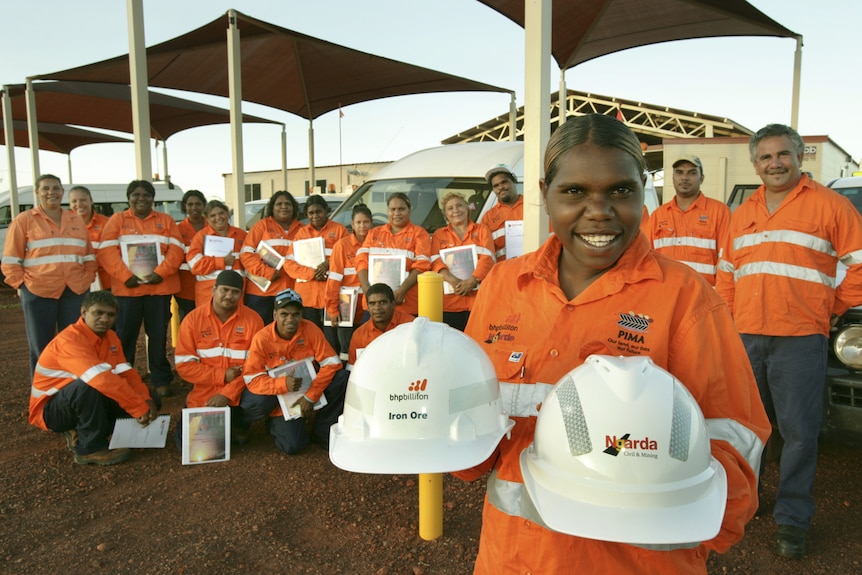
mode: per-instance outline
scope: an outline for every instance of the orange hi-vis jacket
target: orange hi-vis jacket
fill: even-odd
[[[299,221],[294,219],[286,230],[270,216],[255,223],[249,231],[243,243],[240,255],[240,259],[243,267],[246,271],[247,280],[249,275],[259,276],[271,280],[277,271],[262,261],[257,254],[257,248],[262,239],[281,255],[285,257],[292,242],[302,225]],[[272,282],[266,292],[262,291],[253,281],[246,281],[246,293],[258,296],[274,296],[282,290],[294,287],[294,279],[288,275],[287,271],[283,269],[279,271],[279,278]]]
[[[310,321],[303,319],[292,339],[286,340],[278,335],[275,321],[258,332],[253,339],[243,371],[245,384],[250,391],[258,395],[279,395],[287,392],[286,376],[272,377],[268,371],[293,361],[311,358],[316,362],[317,375],[303,395],[316,404],[338,371],[342,368],[342,363],[338,355],[326,340],[322,331]],[[281,408],[277,407],[270,415],[274,417],[283,415]]]
[[[91,219],[87,226],[88,233],[94,254],[97,254],[101,244],[101,234],[103,229],[109,218],[101,213],[93,212]],[[104,267],[100,265],[98,267],[98,276],[102,289],[111,289],[111,279],[110,275]]]
[[[475,268],[471,275],[481,282],[485,278],[495,262],[495,249],[491,233],[487,226],[470,222],[465,236],[462,241],[450,225],[436,230],[432,237],[432,270],[439,273],[443,268],[447,269],[461,280],[468,278],[458,276],[458,270],[453,270],[440,255],[441,250],[455,247],[474,246],[477,257]],[[469,311],[472,307],[478,289],[469,295],[443,294],[443,311],[452,312]]]
[[[95,277],[98,267],[85,223],[77,213],[63,209],[59,227],[39,206],[18,215],[11,223],[7,231],[0,268],[4,274],[6,283],[18,290],[23,283],[30,292],[40,297],[58,299],[67,287],[78,295],[87,292]]]
[[[656,573],[706,573],[705,563],[710,550],[723,552],[742,538],[745,526],[758,508],[757,476],[762,448],[771,430],[743,344],[724,302],[705,280],[686,266],[651,251],[646,236],[640,233],[616,264],[570,301],[559,286],[559,260],[563,244],[553,235],[537,251],[494,266],[480,290],[465,332],[490,356],[498,376],[504,409],[517,424],[488,460],[476,468],[456,473],[460,478],[475,479],[493,468],[488,484],[478,556],[474,573],[485,575],[536,573]],[[540,407],[554,384],[593,353],[617,356],[646,355],[685,384],[702,410],[710,431],[712,453],[727,473],[727,505],[719,535],[693,548],[657,551],[629,545],[575,537],[550,530],[534,522],[519,465],[520,452],[531,444]]]
[[[294,244],[289,247],[285,268],[287,272],[295,281],[294,290],[301,295],[304,307],[319,309],[324,309],[325,303],[326,281],[314,281],[314,275],[315,269],[301,264],[295,261]],[[305,239],[324,238],[325,257],[329,260],[332,254],[332,249],[337,242],[349,234],[345,226],[332,220],[328,220],[319,231],[310,224],[302,226],[294,238],[294,242]]]
[[[395,309],[393,317],[386,329],[382,331],[376,328],[371,318],[355,330],[351,338],[348,359],[347,370],[352,370],[357,358],[368,345],[381,335],[399,325],[412,322],[415,318],[411,315]]]
[[[136,217],[130,209],[115,214],[111,217],[102,232],[101,245],[98,254],[99,263],[108,271],[112,278],[111,291],[117,296],[132,297],[150,295],[172,295],[179,291],[180,284],[177,272],[184,259],[184,245],[180,236],[178,227],[170,215],[153,210],[143,219]],[[157,284],[142,284],[134,288],[127,288],[124,283],[134,275],[123,261],[120,244],[123,239],[132,240],[137,236],[145,234],[158,236],[160,249],[164,259],[153,271],[164,280]]]
[[[339,295],[341,287],[356,287],[361,294],[361,286],[357,272],[355,262],[357,251],[362,245],[357,239],[355,235],[351,233],[340,240],[333,246],[330,261],[329,273],[326,284],[325,295],[325,305],[328,314],[332,317],[339,312]],[[367,309],[364,299],[361,295],[361,309]],[[357,301],[357,317],[360,305]]]
[[[431,270],[431,236],[423,227],[410,223],[396,234],[392,233],[389,223],[374,228],[370,230],[361,248],[357,251],[356,264],[356,270],[369,270],[369,255],[396,255],[405,257],[406,274],[416,269],[419,273]],[[406,294],[404,302],[398,308],[415,316],[418,312],[418,285],[414,285]],[[369,272],[369,282],[373,279]]]
[[[179,268],[178,274],[180,282],[180,290],[176,293],[176,297],[188,300],[196,300],[196,284],[195,277],[188,262],[189,258],[188,253],[193,239],[198,232],[187,218],[177,224],[184,247],[184,257],[183,262]],[[207,223],[203,225],[207,228]]]
[[[186,316],[180,326],[177,346],[175,352],[175,362],[177,371],[182,378],[194,386],[187,396],[186,401],[188,407],[205,407],[208,400],[217,394],[229,398],[230,405],[237,406],[245,386],[241,375],[226,383],[224,377],[229,368],[244,365],[254,335],[264,327],[259,314],[240,303],[232,316],[223,324],[214,311],[210,299],[206,304],[198,306]]]
[[[725,204],[700,193],[686,211],[679,209],[676,197],[656,209],[650,218],[648,234],[655,250],[671,258],[684,263],[705,277],[711,285],[715,285],[715,279],[719,249],[726,243],[730,218],[730,210]]]
[[[87,326],[81,317],[77,322],[64,329],[49,343],[40,356],[34,374],[29,407],[29,423],[48,431],[43,415],[44,408],[50,398],[67,385],[79,379],[105,396],[117,402],[126,413],[136,418],[149,412],[147,401],[151,399],[147,388],[140,376],[126,361],[119,338],[112,329],[100,337]]]
[[[847,198],[815,182],[805,174],[770,216],[766,205],[765,190],[762,185],[750,199],[738,207],[731,217],[729,237],[721,256],[716,288],[729,305],[739,333],[778,336],[829,335],[831,314],[841,315],[849,308],[862,303],[862,217]],[[836,268],[838,260],[848,267],[846,277],[836,289]]]
[[[484,224],[491,230],[495,248],[495,255],[497,263],[506,259],[505,238],[505,225],[506,221],[523,221],[523,196],[521,195],[514,204],[510,206],[499,202],[487,212],[483,215],[480,223]]]
[[[212,288],[219,273],[227,268],[224,257],[204,255],[204,247],[207,235],[219,235],[207,224],[192,240],[187,253],[187,261],[191,272],[195,278],[196,282],[194,298],[197,306],[205,305],[212,296]],[[245,273],[240,256],[243,243],[247,235],[245,231],[237,227],[229,226],[227,237],[234,239],[234,262],[229,268],[245,277]]]

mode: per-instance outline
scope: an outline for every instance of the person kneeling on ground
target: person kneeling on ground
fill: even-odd
[[[45,430],[63,433],[77,464],[113,465],[127,460],[131,454],[128,448],[108,450],[108,440],[117,418],[132,417],[145,427],[158,417],[158,407],[140,376],[126,360],[119,338],[112,329],[118,309],[117,299],[108,291],[87,293],[83,301],[80,319],[60,332],[43,351],[36,366],[29,407],[29,420],[31,424]]]
[[[348,374],[343,368],[338,355],[327,341],[321,329],[312,322],[302,318],[302,297],[290,288],[277,293],[274,302],[274,322],[258,332],[253,339],[243,371],[247,390],[241,397],[240,404],[245,425],[268,416],[267,426],[279,449],[289,455],[297,453],[306,447],[312,440],[328,448],[330,427],[336,422],[343,409]],[[317,373],[302,396],[288,407],[299,407],[302,417],[285,420],[277,399],[277,395],[301,390],[302,380],[294,376],[295,370],[290,370],[286,375],[272,376],[271,372],[287,363],[307,359],[314,360]],[[328,404],[315,412],[314,406],[324,394]]]

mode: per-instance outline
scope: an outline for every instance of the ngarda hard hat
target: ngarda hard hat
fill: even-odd
[[[725,510],[727,483],[724,467],[712,457],[705,420],[694,398],[678,380],[645,357],[617,357],[590,355],[585,363],[564,376],[549,393],[538,415],[533,443],[521,452],[520,465],[527,491],[541,519],[553,530],[591,539],[637,544],[678,544],[710,540],[718,534]]]
[[[344,411],[330,433],[330,459],[336,466],[349,471],[369,473],[442,473],[474,467],[489,457],[501,439],[515,424],[504,414],[495,371],[490,360],[478,344],[461,332],[446,325],[420,317],[410,323],[400,325],[378,337],[360,355],[351,372],[347,387]]]

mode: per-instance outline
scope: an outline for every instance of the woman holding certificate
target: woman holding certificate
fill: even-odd
[[[330,260],[333,246],[349,233],[345,226],[329,219],[329,205],[321,195],[313,195],[307,198],[305,205],[305,213],[310,223],[299,229],[288,252],[285,270],[295,281],[294,290],[301,295],[304,303],[303,318],[311,321],[318,327],[324,331],[328,342],[337,350],[337,340],[335,332],[329,328],[324,329],[323,316],[325,301],[326,282],[329,274]]]
[[[244,230],[229,224],[230,213],[226,205],[221,200],[210,200],[203,209],[203,214],[207,224],[193,239],[188,251],[188,265],[196,280],[195,291],[195,306],[204,305],[212,296],[212,289],[219,272],[226,270],[232,270],[244,275],[242,264],[239,258],[239,254],[247,234]]]
[[[418,312],[418,298],[417,279],[419,274],[431,269],[431,237],[423,227],[411,223],[410,218],[411,204],[409,197],[400,191],[389,196],[387,203],[389,223],[372,229],[367,236],[363,245],[357,252],[356,265],[358,274],[363,291],[367,290],[373,283],[385,283],[393,289],[398,309],[416,316]]]
[[[442,198],[440,204],[448,225],[435,231],[432,237],[432,270],[442,275],[444,280],[443,321],[452,327],[463,331],[467,323],[480,281],[484,279],[495,263],[494,246],[492,234],[489,228],[483,224],[476,224],[469,219],[469,209],[464,196],[456,192],[450,192]]]
[[[264,212],[264,217],[249,230],[240,253],[240,260],[246,272],[246,290],[245,303],[259,314],[266,325],[273,321],[274,299],[276,294],[286,289],[294,287],[294,280],[282,269],[291,244],[302,225],[297,219],[299,208],[297,201],[289,192],[283,190],[275,193],[270,199]]]
[[[174,296],[178,305],[180,322],[196,305],[196,297],[195,293],[196,281],[188,263],[190,245],[195,235],[207,225],[203,216],[203,212],[206,201],[205,196],[198,190],[189,190],[184,193],[181,202],[181,210],[187,217],[177,224],[185,247],[185,256],[184,261],[181,265],[178,273],[180,280],[180,291]]]

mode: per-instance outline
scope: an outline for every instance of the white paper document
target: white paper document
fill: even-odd
[[[300,378],[302,382],[299,390],[277,395],[278,401],[282,410],[284,419],[287,420],[297,419],[301,417],[301,411],[298,406],[292,407],[295,402],[301,398],[310,387],[313,380],[317,376],[311,357],[302,360],[292,361],[273,369],[269,370],[269,375],[274,378],[288,375],[292,372],[292,377]],[[313,406],[316,411],[328,404],[325,395],[321,395],[319,401]]]
[[[460,280],[465,280],[472,276],[475,271],[478,260],[477,251],[475,245],[470,245],[453,247],[440,250],[440,256],[443,262],[451,273]],[[454,294],[453,286],[444,280],[443,285],[443,294]]]
[[[206,235],[204,239],[203,253],[205,256],[222,257],[233,253],[234,249],[234,239],[230,237],[225,237],[217,235]]]
[[[523,220],[505,221],[505,237],[506,259],[511,259],[523,255]]]
[[[397,255],[372,254],[368,256],[368,278],[370,284],[383,283],[387,285],[394,291],[398,289],[407,277],[406,264],[406,257]]]
[[[324,239],[320,237],[312,238],[298,240],[294,240],[292,244],[294,260],[301,265],[315,269],[326,260]]]
[[[152,422],[147,426],[142,426],[136,419],[128,418],[121,418],[116,420],[111,440],[108,449],[129,448],[164,448],[170,422],[170,415],[159,415],[156,420]]]
[[[133,274],[142,280],[154,272],[157,266],[161,264],[164,258],[161,249],[161,237],[157,235],[143,234],[122,236],[119,239],[122,259],[124,263]]]

